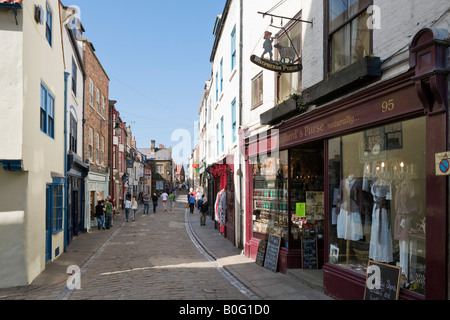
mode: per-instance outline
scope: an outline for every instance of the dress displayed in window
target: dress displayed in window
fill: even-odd
[[[393,261],[392,243],[390,210],[391,190],[390,184],[379,178],[373,185],[371,189],[374,205],[373,204],[372,221],[371,236],[369,254],[369,258],[375,261],[388,263]]]
[[[338,197],[337,209],[336,211],[338,215],[337,220],[337,234],[338,238],[342,238],[348,240],[359,240],[363,238],[361,214],[362,204],[362,184],[361,180],[356,178],[351,174],[348,178],[342,180]]]
[[[225,225],[226,219],[226,192],[224,188],[223,190],[219,191],[216,197],[215,207],[215,221],[219,223],[221,225]]]
[[[411,228],[414,215],[416,215],[419,209],[419,205],[416,197],[415,188],[413,181],[409,179],[405,179],[398,187],[396,191],[394,200],[396,213],[394,231],[394,239],[399,240],[400,259],[400,266],[402,269],[402,273],[406,275],[408,268],[408,235]]]

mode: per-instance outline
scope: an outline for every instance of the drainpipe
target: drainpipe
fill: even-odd
[[[67,248],[67,244],[68,212],[68,180],[67,182],[68,177],[67,156],[67,90],[69,73],[64,71],[64,84],[65,82],[64,89],[64,174],[65,178],[64,187],[65,192],[64,207],[64,225],[65,223],[64,232],[64,251],[65,253]]]
[[[243,94],[242,95],[243,75],[243,13],[243,0],[240,0],[240,25],[239,54],[239,124],[238,128],[242,128],[242,114],[243,104],[242,100]],[[239,146],[239,173],[240,203],[239,209],[240,229],[240,234],[238,244],[238,248],[245,249],[243,240],[245,227],[243,225],[244,221],[243,198],[243,191],[246,190],[242,188],[243,183],[242,156],[242,146]],[[240,137],[239,139],[240,143],[242,140]]]

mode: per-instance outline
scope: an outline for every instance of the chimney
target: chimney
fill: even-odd
[[[155,140],[151,140],[151,153],[155,153],[155,145],[156,141]]]

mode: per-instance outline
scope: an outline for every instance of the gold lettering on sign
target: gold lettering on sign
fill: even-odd
[[[325,127],[325,124],[323,123],[319,123],[321,124],[317,124],[304,126],[304,135],[307,136],[316,134],[324,131]]]
[[[351,125],[356,122],[359,121],[359,118],[355,118],[355,117],[351,115],[344,116],[346,117],[332,122],[327,125],[328,129],[332,129],[347,125]]]
[[[395,106],[394,101],[394,99],[389,99],[391,100],[383,101],[381,108],[381,109],[383,113],[394,110]]]

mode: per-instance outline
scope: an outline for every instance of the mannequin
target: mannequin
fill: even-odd
[[[393,261],[390,215],[390,211],[391,189],[390,185],[387,181],[380,177],[372,186],[371,191],[372,192],[374,205],[373,204],[372,219],[371,236],[369,254],[369,258],[375,261],[388,263]]]
[[[402,269],[402,274],[406,276],[408,268],[408,234],[412,226],[412,222],[414,215],[416,215],[419,209],[418,201],[417,201],[414,183],[411,179],[407,178],[399,184],[395,194],[395,210],[396,212],[394,234],[394,239],[399,240],[400,258],[400,266]]]
[[[336,210],[337,218],[337,234],[338,238],[342,238],[348,240],[359,240],[363,238],[361,215],[362,203],[362,181],[351,174],[346,178],[341,181]]]

